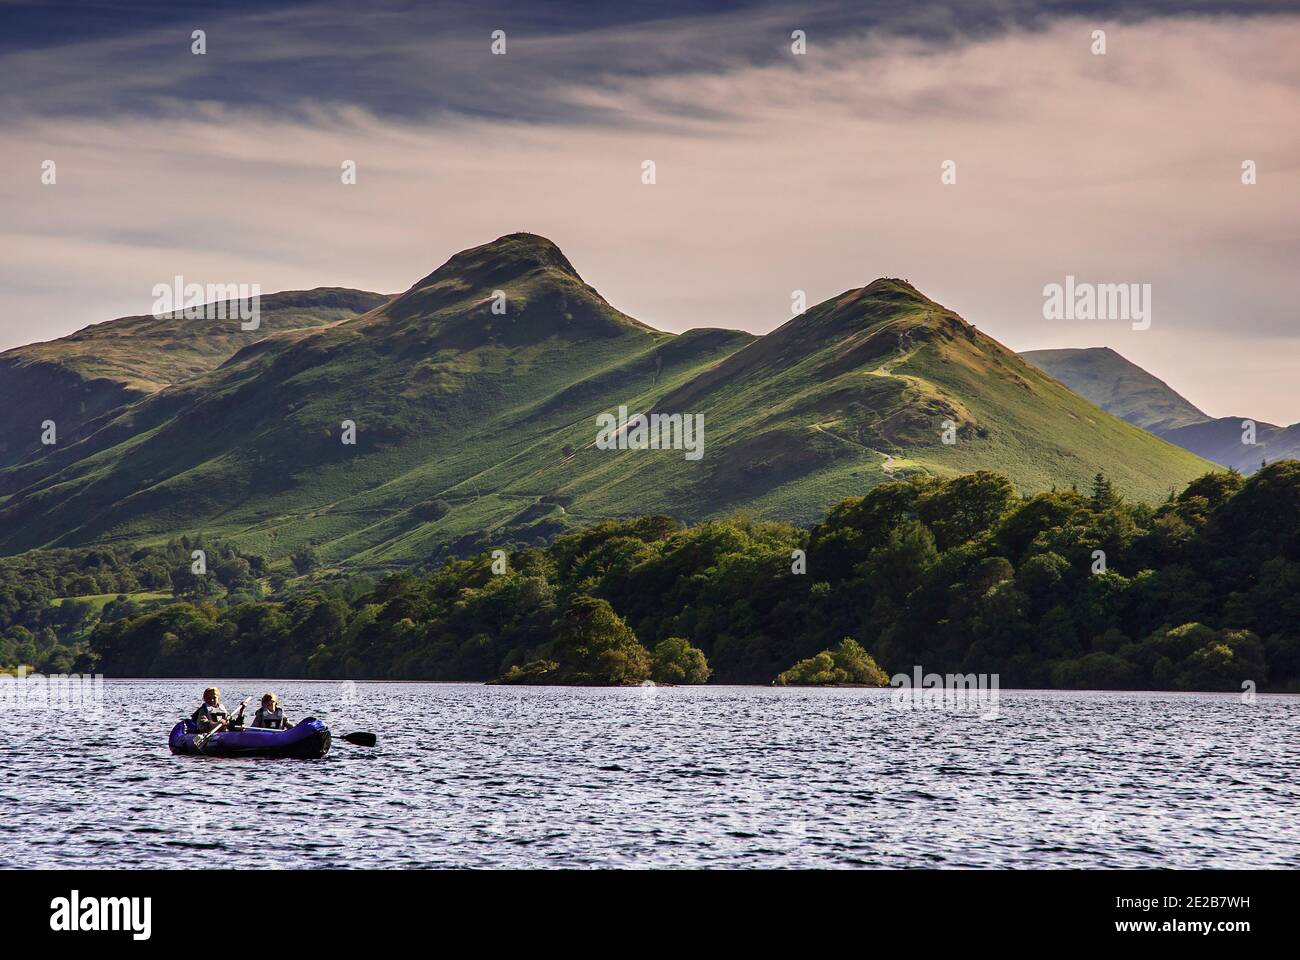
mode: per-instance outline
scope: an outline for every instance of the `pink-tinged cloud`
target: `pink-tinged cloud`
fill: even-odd
[[[646,76],[577,75],[548,94],[570,121],[541,123],[447,115],[396,121],[363,109],[297,105],[292,120],[264,109],[178,104],[165,113],[107,118],[22,116],[0,129],[9,176],[0,182],[5,309],[0,317],[0,347],[59,336],[86,324],[150,309],[152,286],[180,274],[197,282],[258,282],[264,291],[339,284],[383,291],[401,290],[458,250],[519,229],[544,234],[559,243],[582,274],[620,309],[664,330],[720,325],[764,333],[788,319],[792,290],[805,290],[810,304],[883,275],[903,276],[1014,349],[1108,345],[1158,375],[1212,415],[1247,415],[1284,424],[1300,420],[1293,370],[1300,356],[1295,267],[1300,251],[1300,66],[1300,18],[1159,19],[1133,24],[1058,21],[1046,29],[942,48],[875,35],[817,38],[806,57]],[[1087,282],[1152,284],[1152,329],[1138,333],[1123,321],[1044,321],[1042,287],[1069,274]],[[1107,29],[1108,55],[1090,54],[1091,31]],[[58,186],[40,185],[40,164],[58,162]],[[340,163],[357,161],[358,185],[340,183]],[[1258,185],[1241,185],[1242,161],[1258,163]],[[957,184],[939,182],[944,160],[957,162]],[[654,187],[639,180],[646,158],[658,165]],[[584,112],[612,122],[582,122]]]

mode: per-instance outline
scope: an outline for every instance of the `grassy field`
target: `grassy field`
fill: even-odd
[[[95,613],[100,613],[107,604],[123,594],[110,593],[83,596],[51,598],[50,602],[51,606],[57,607],[68,601],[88,602]],[[143,591],[124,594],[127,598],[143,605],[156,601],[170,601],[173,595],[169,592],[155,592]]]

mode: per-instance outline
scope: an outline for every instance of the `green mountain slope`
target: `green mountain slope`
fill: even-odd
[[[1103,409],[1144,429],[1160,434],[1164,431],[1207,421],[1209,417],[1162,381],[1108,347],[1027,351],[1019,355]]]
[[[420,523],[411,508],[433,497],[450,498],[459,525],[478,530],[480,513],[514,515],[529,504],[507,498],[502,504],[477,503],[481,492],[504,479],[521,452],[577,418],[585,419],[584,403],[600,406],[635,382],[671,384],[753,339],[747,334],[714,330],[678,337],[653,330],[613,309],[581,279],[554,245],[542,238],[516,235],[458,255],[407,291],[365,316],[320,328],[280,332],[247,347],[214,370],[171,385],[95,423],[90,435],[46,449],[41,458],[0,472],[0,549],[11,552],[37,546],[122,538],[155,541],[186,530],[221,535],[278,557],[309,544],[338,559],[381,545],[402,562],[427,555],[426,541],[446,540],[446,524],[430,538],[407,537]],[[357,424],[355,447],[340,443],[343,421]],[[492,312],[496,289],[505,294],[505,315]]]
[[[1101,469],[1130,495],[1152,500],[1214,466],[1097,409],[902,281],[880,280],[815,307],[673,391],[630,397],[629,409],[704,414],[707,454],[695,463],[661,451],[602,451],[586,445],[572,464],[547,468],[527,485],[510,484],[509,493],[556,488],[585,516],[629,512],[624,505],[651,502],[692,521],[738,508],[806,523],[846,495],[913,472],[952,475],[982,468],[1002,469],[1026,492],[1074,482],[1084,486]],[[943,422],[953,421],[955,444],[943,443]],[[567,439],[576,445],[582,436],[576,431]]]
[[[0,419],[0,467],[43,454],[39,426],[45,420],[54,420],[59,436],[67,442],[79,436],[86,425],[125,404],[132,403],[165,387],[214,369],[244,347],[276,332],[321,326],[364,313],[387,300],[383,295],[340,288],[320,288],[308,291],[290,291],[261,297],[258,330],[243,331],[238,320],[187,320],[175,315],[127,317],[90,326],[56,341],[25,345],[0,354],[0,408],[18,414]]]
[[[659,332],[617,311],[582,280],[554,243],[519,233],[458,254],[412,288],[365,314],[322,326],[276,332],[206,370],[101,416],[70,441],[0,472],[0,552],[110,540],[158,542],[183,532],[221,538],[279,561],[308,546],[326,562],[385,568],[517,542],[536,542],[599,518],[665,512],[691,521],[737,511],[810,522],[841,498],[914,471],[950,475],[988,466],[1009,474],[1025,492],[1089,480],[1100,469],[1128,494],[1153,501],[1213,466],[1101,411],[901,281],[881,280],[816,306],[765,337],[711,328],[675,335]],[[631,411],[703,415],[705,455],[693,461],[681,450],[598,450],[596,417],[624,405]],[[356,445],[342,444],[345,420],[356,424]],[[943,421],[953,420],[955,444],[942,443]]]

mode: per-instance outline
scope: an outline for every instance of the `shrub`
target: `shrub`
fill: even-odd
[[[298,574],[304,575],[319,566],[319,560],[311,549],[304,548],[293,553],[290,558],[291,563]]]
[[[429,522],[439,520],[450,512],[452,506],[444,499],[431,499],[420,502],[413,507],[411,512],[418,520]]]
[[[657,644],[653,650],[651,678],[657,683],[676,684],[704,684],[712,673],[704,653],[685,639],[680,637],[669,637]]]
[[[559,665],[556,661],[542,659],[529,662],[521,666],[517,665],[511,666],[507,672],[492,683],[525,685],[534,684],[545,684],[557,682]]]
[[[826,650],[811,658],[800,661],[777,677],[775,682],[779,685],[820,685],[853,684],[883,687],[889,685],[889,677],[857,641],[846,636],[834,650]]]

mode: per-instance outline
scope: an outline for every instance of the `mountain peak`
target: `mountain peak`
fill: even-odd
[[[863,287],[851,289],[812,307],[789,321],[773,333],[786,337],[806,348],[812,343],[835,341],[854,336],[883,322],[894,319],[903,313],[927,310],[926,316],[948,315],[945,311],[904,279],[881,277]]]
[[[878,297],[890,297],[912,299],[927,302],[931,301],[906,279],[889,277],[880,277],[861,289],[861,293],[866,293]]]
[[[412,289],[424,287],[449,277],[470,281],[481,286],[501,284],[539,270],[556,270],[582,281],[575,268],[555,243],[539,235],[523,232],[507,234],[495,240],[457,253],[436,270],[416,283]]]
[[[658,331],[616,310],[585,282],[555,242],[536,234],[519,232],[459,252],[363,322],[366,329],[400,331],[413,322],[421,329],[437,328],[444,343],[473,346],[507,337],[514,343],[556,336],[609,338],[633,331],[663,336]]]

